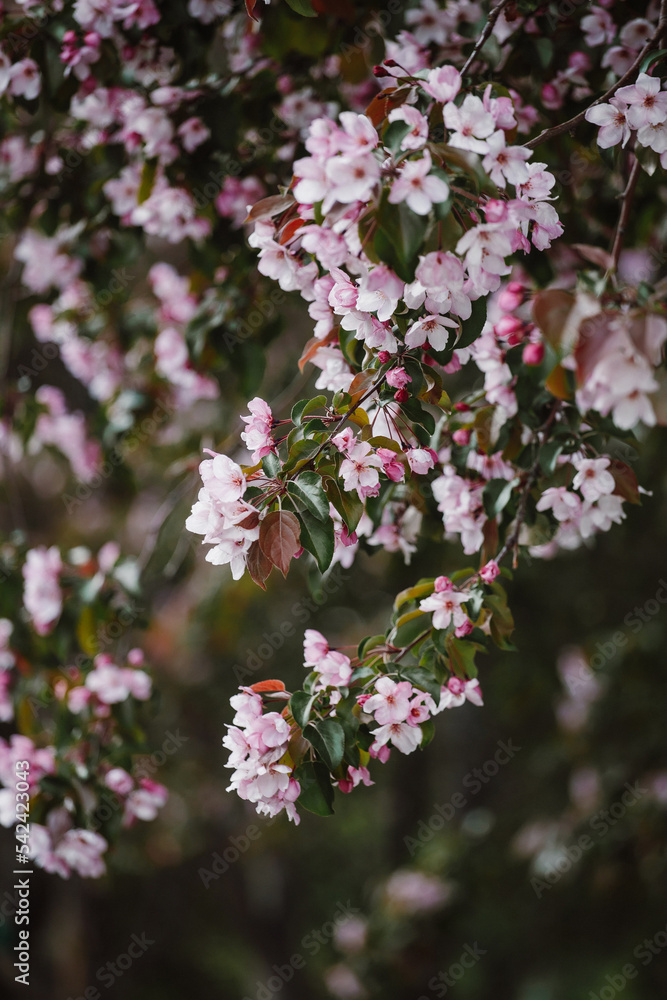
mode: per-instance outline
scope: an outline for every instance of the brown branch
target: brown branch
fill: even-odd
[[[610,272],[616,271],[618,264],[625,234],[629,220],[634,195],[641,168],[639,160],[633,155],[634,161],[632,165],[627,185],[621,196],[622,206],[615,234],[611,253],[612,261]]]
[[[599,104],[607,102],[620,88],[632,81],[645,59],[653,50],[658,48],[660,41],[667,32],[667,0],[662,0],[659,20],[654,34],[641,51],[632,65],[620,79],[604,94],[591,103],[588,107],[569,120],[561,124],[545,130],[536,137],[524,144],[525,148],[533,149],[552,138],[571,130],[584,121],[587,111]]]
[[[466,61],[461,71],[461,76],[464,76],[486,43],[501,13],[508,5],[513,0],[502,0],[499,4],[490,11],[488,20],[482,33],[476,43],[472,52]]]
[[[524,484],[517,511],[514,529],[495,558],[498,564],[508,552],[513,551],[513,568],[517,568],[518,560],[518,540],[525,518],[528,500],[530,493],[538,475],[540,464],[539,447],[535,460],[529,470]],[[537,444],[544,443],[547,439],[549,430],[560,407],[560,401],[556,400],[548,417],[543,427],[543,435],[541,443],[538,432],[535,439]]]

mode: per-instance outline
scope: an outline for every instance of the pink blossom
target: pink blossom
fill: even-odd
[[[405,470],[396,453],[390,449],[381,447],[377,449],[377,456],[381,459],[383,471],[388,478],[394,482],[402,482],[405,477]]]
[[[420,611],[433,611],[433,627],[439,630],[447,629],[452,622],[456,629],[467,621],[466,611],[460,605],[466,601],[466,594],[456,591],[452,589],[435,593],[420,602]]]
[[[329,645],[327,640],[321,633],[313,629],[306,629],[304,635],[304,666],[317,667],[322,659],[329,653]]]
[[[657,125],[667,120],[667,91],[661,91],[661,79],[657,77],[652,77],[645,73],[640,73],[635,84],[620,88],[616,93],[615,98],[628,106],[626,114],[628,125],[632,128],[636,129],[646,125]]]
[[[407,449],[405,454],[409,465],[412,472],[417,475],[425,475],[430,469],[434,468],[435,460],[432,451],[429,449],[418,447]]]
[[[572,484],[573,489],[579,489],[585,500],[593,503],[601,497],[614,491],[615,487],[615,479],[608,470],[610,463],[609,458],[588,459],[584,457],[575,455],[572,459],[572,463],[577,471]]]
[[[248,404],[250,415],[240,417],[246,425],[246,430],[240,435],[251,454],[252,463],[256,463],[261,459],[275,450],[275,444],[271,435],[273,419],[272,411],[266,402],[259,397],[255,397]]]
[[[431,209],[432,204],[445,201],[449,195],[449,186],[443,179],[430,175],[432,164],[430,153],[426,149],[424,155],[418,160],[409,160],[405,162],[398,177],[394,182],[389,194],[389,202],[395,204],[405,201],[409,208],[418,215],[427,215]]]
[[[382,461],[372,450],[368,442],[362,441],[355,444],[349,451],[347,456],[341,464],[340,474],[343,479],[345,490],[350,491],[356,489],[360,498],[375,495],[379,487],[379,478],[378,469],[382,467]]]
[[[461,75],[455,67],[449,65],[430,70],[426,81],[421,84],[425,91],[439,102],[446,104],[454,100],[461,88]]]
[[[408,755],[419,747],[422,737],[421,729],[417,726],[413,726],[406,722],[395,722],[381,726],[377,729],[372,731],[377,745],[381,747],[391,741],[392,745],[402,753]]]
[[[323,206],[328,208],[336,202],[347,204],[358,201],[365,202],[369,200],[380,177],[380,170],[379,163],[371,153],[365,155],[350,157],[337,157],[327,161],[325,171],[329,184],[329,190]]]
[[[415,108],[407,104],[391,110],[388,117],[389,122],[401,121],[410,126],[410,129],[401,141],[400,150],[414,150],[423,147],[428,137],[428,122],[425,116]]]
[[[398,302],[404,291],[404,284],[386,265],[379,265],[364,275],[360,281],[356,306],[359,311],[370,312],[375,312],[378,320],[382,323],[390,319],[396,310]]]
[[[351,661],[347,656],[337,651],[329,650],[314,667],[320,676],[317,685],[318,691],[330,687],[345,687],[349,684],[352,673]]]
[[[368,787],[374,784],[370,777],[370,774],[367,768],[363,766],[356,768],[349,766],[346,778],[339,779],[338,786],[342,793],[347,794],[351,792],[355,787],[361,783]]]
[[[616,97],[612,97],[609,104],[599,104],[587,109],[585,116],[586,120],[601,127],[597,139],[598,145],[602,148],[609,148],[621,142],[624,147],[631,136],[631,130],[626,117],[627,105],[623,103]]]
[[[488,146],[485,140],[495,131],[495,122],[491,113],[485,109],[482,100],[478,97],[468,94],[459,108],[453,103],[445,104],[443,111],[444,125],[454,133],[449,138],[449,144],[455,147],[483,154],[487,152]]]
[[[410,706],[410,699],[413,693],[411,684],[406,681],[397,682],[386,676],[380,676],[375,683],[375,693],[365,702],[363,709],[366,714],[374,715],[376,723],[383,726],[388,724],[404,722],[407,718]]]
[[[350,427],[346,427],[343,431],[340,432],[332,438],[332,442],[339,452],[346,453],[350,451],[356,441],[356,437],[354,432]]]
[[[59,577],[63,567],[59,549],[54,546],[47,550],[43,545],[27,552],[22,572],[24,579],[24,605],[38,634],[45,635],[51,631],[62,611],[62,594],[59,583]]]
[[[405,336],[405,342],[408,347],[413,348],[421,346],[427,342],[436,350],[441,351],[447,347],[449,337],[448,328],[458,329],[458,324],[449,318],[438,315],[427,315],[413,324],[408,330]]]
[[[134,780],[130,774],[122,768],[116,767],[108,771],[104,778],[104,782],[109,789],[121,796],[127,796],[134,787]]]
[[[490,136],[487,140],[488,151],[483,160],[483,168],[498,187],[505,187],[507,181],[516,186],[527,181],[529,176],[525,161],[530,157],[531,152],[521,146],[507,146],[504,132],[499,129]]]
[[[552,510],[554,517],[559,521],[568,521],[579,514],[581,507],[581,500],[578,495],[568,491],[565,486],[547,488],[538,501],[536,507],[538,511]]]
[[[136,819],[144,821],[153,821],[157,815],[158,810],[166,804],[168,797],[168,793],[166,787],[149,779],[142,779],[138,788],[130,792],[126,800],[123,821],[123,826],[131,826]]]
[[[442,689],[440,702],[438,707],[438,711],[448,708],[458,707],[464,704],[465,701],[469,701],[478,707],[482,707],[483,703],[481,689],[479,683],[476,679],[464,681],[457,677],[451,677],[447,683]]]

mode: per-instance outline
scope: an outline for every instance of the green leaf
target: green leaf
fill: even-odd
[[[313,813],[320,816],[328,816],[333,814],[333,808],[334,792],[329,773],[324,765],[318,761],[312,762],[308,760],[295,769],[294,776],[299,783],[301,789],[298,801],[300,806]]]
[[[304,691],[297,691],[293,693],[289,703],[289,709],[297,725],[303,730],[307,725],[314,701],[316,700],[318,694],[310,694]]]
[[[320,722],[308,724],[303,731],[304,738],[309,741],[330,771],[334,771],[342,762],[345,743],[345,732],[340,722],[335,719],[326,719]]]
[[[487,302],[485,296],[473,302],[471,315],[468,320],[463,321],[461,335],[456,344],[456,349],[466,347],[473,343],[481,333],[483,327],[486,320],[487,310]]]
[[[312,440],[300,440],[295,443],[290,450],[289,456],[283,467],[283,472],[290,472],[299,466],[300,463],[304,464],[319,451],[320,446],[319,442]]]
[[[552,475],[556,468],[557,461],[563,450],[564,443],[560,441],[551,440],[542,445],[539,450],[539,460],[541,468],[545,475]]]
[[[323,395],[319,395],[312,399],[308,398],[298,401],[293,407],[291,413],[291,421],[297,427],[301,422],[302,418],[314,412],[321,407],[326,406],[327,398]]]
[[[386,645],[386,636],[383,634],[378,634],[362,639],[358,647],[357,654],[359,659],[363,660],[369,650]]]
[[[271,452],[262,459],[262,468],[267,477],[274,479],[278,477],[281,471],[281,464],[279,458],[275,453]]]
[[[287,489],[290,494],[303,502],[309,511],[320,521],[330,521],[329,502],[323,488],[321,475],[313,471],[308,471],[302,473],[296,480],[287,482]]]
[[[419,724],[422,732],[422,739],[420,745],[420,749],[425,748],[433,739],[435,735],[435,725],[433,719],[428,719],[426,722]]]
[[[382,136],[382,144],[396,154],[400,149],[403,139],[408,135],[411,130],[412,126],[406,122],[396,121],[387,125]]]
[[[287,0],[288,5],[297,13],[305,17],[316,17],[317,15],[312,6],[310,0]]]
[[[143,166],[140,183],[137,195],[137,201],[140,206],[145,201],[151,196],[155,181],[158,163],[158,159],[155,157],[145,161]]]
[[[509,501],[512,495],[516,480],[508,481],[504,479],[496,478],[488,481],[484,488],[482,496],[484,508],[488,518],[493,519],[503,510]]]
[[[414,686],[429,693],[433,698],[436,704],[439,704],[441,692],[441,685],[434,675],[422,667],[400,667],[398,672],[400,677],[408,681]]]
[[[420,581],[415,585],[400,592],[396,597],[394,601],[394,610],[398,611],[402,605],[410,601],[419,598],[423,598],[431,594],[434,588],[434,579]]]
[[[342,491],[336,481],[330,477],[325,477],[323,481],[325,491],[329,500],[336,509],[345,523],[350,533],[355,530],[364,512],[364,506],[356,492]]]
[[[426,234],[428,223],[427,217],[420,216],[410,210],[404,201],[396,206],[390,203],[384,195],[378,213],[379,226],[374,239],[374,246],[378,256],[394,270],[402,280],[409,282],[413,281],[420,251]]]
[[[455,675],[462,679],[469,678],[473,678],[477,676],[477,671],[474,660],[477,649],[477,644],[450,636],[447,644],[451,669]]]
[[[332,519],[322,522],[307,510],[299,513],[298,517],[301,524],[301,531],[300,538],[302,546],[314,556],[321,572],[326,572],[333,559],[335,544],[334,524]]]

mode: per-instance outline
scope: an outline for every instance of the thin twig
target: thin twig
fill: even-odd
[[[538,475],[540,464],[539,447],[535,460],[529,470],[518,505],[514,529],[497,555],[494,560],[499,564],[508,552],[513,551],[513,569],[518,565],[518,555],[517,551],[519,537],[525,518],[528,500],[530,493]],[[544,425],[542,443],[546,441],[549,429],[554,420],[560,406],[560,401],[556,400],[549,416]],[[540,441],[538,432],[535,442],[539,445]]]
[[[610,272],[615,272],[617,268],[632,207],[633,198],[641,169],[641,165],[637,157],[633,155],[633,162],[627,185],[621,196],[622,206],[615,234],[611,253],[612,261]]]
[[[631,66],[621,78],[604,94],[591,103],[588,107],[566,122],[545,130],[536,137],[524,144],[525,148],[533,149],[545,142],[565,132],[572,130],[584,120],[587,112],[591,108],[606,102],[623,86],[627,84],[633,79],[643,63],[647,55],[657,48],[662,38],[667,32],[667,0],[662,0],[659,21],[654,34],[641,51]]]
[[[490,11],[487,22],[483,31],[476,43],[474,48],[463,67],[461,71],[461,76],[464,76],[486,43],[501,13],[508,5],[513,0],[502,0],[499,4]]]

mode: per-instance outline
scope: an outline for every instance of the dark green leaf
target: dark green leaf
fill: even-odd
[[[317,696],[316,694],[310,694],[304,691],[297,691],[293,693],[289,703],[289,709],[295,721],[300,728],[304,729],[308,723],[309,718],[312,706]]]
[[[281,466],[280,461],[275,453],[271,452],[262,459],[262,468],[268,478],[277,478],[281,471]]]
[[[345,732],[340,722],[335,719],[326,719],[320,722],[308,724],[303,731],[304,738],[310,742],[330,771],[334,770],[342,763],[345,741]]]
[[[433,698],[436,704],[439,704],[441,691],[441,685],[434,675],[422,667],[400,667],[399,674],[401,678],[407,680],[416,687],[429,693]]]
[[[514,487],[514,481],[509,482],[504,479],[497,478],[489,480],[484,488],[482,497],[485,511],[489,519],[495,518],[505,507],[511,498]]]
[[[300,806],[313,813],[320,816],[328,816],[333,814],[333,808],[334,792],[329,773],[324,765],[318,761],[313,762],[307,761],[295,769],[294,776],[299,783],[301,789],[298,801]]]
[[[290,494],[304,503],[309,511],[320,521],[330,521],[329,502],[324,491],[321,478],[316,472],[308,471],[302,473],[296,480],[287,482],[287,488]]]
[[[300,540],[303,547],[314,555],[321,572],[325,572],[332,562],[335,548],[335,540],[333,520],[329,519],[324,523],[307,510],[299,513],[301,528]]]
[[[480,334],[486,320],[487,308],[487,304],[486,297],[481,297],[472,303],[472,310],[471,315],[468,320],[463,321],[461,335],[456,344],[457,349],[468,346],[474,342]]]
[[[297,13],[305,17],[316,17],[317,15],[312,6],[310,0],[287,0],[288,5]]]

